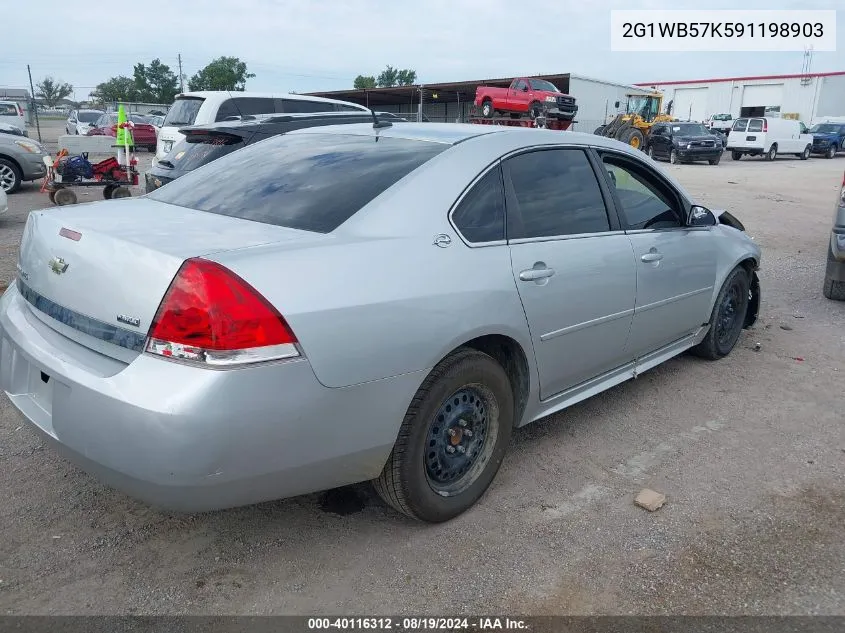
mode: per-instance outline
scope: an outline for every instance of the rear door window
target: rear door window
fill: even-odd
[[[334,230],[372,200],[410,173],[449,147],[445,144],[385,137],[309,133],[280,135],[246,147],[235,154],[230,154],[203,166],[148,195],[152,200],[248,220],[314,232],[327,233]]]
[[[763,119],[750,119],[747,132],[763,132]]]
[[[748,118],[740,118],[735,121],[732,127],[732,131],[745,132],[747,128],[748,122]]]
[[[277,99],[277,104],[281,101],[282,112],[287,113],[309,113],[330,112],[337,111],[336,104],[306,100],[282,99]]]
[[[275,111],[274,99],[270,98],[240,97],[236,97],[223,102],[220,106],[215,121],[222,121],[230,117],[237,117],[250,115],[269,114],[273,114]]]
[[[17,107],[13,104],[6,104],[0,103],[0,115],[18,116]]]
[[[193,125],[195,122],[200,109],[204,101],[202,98],[182,98],[176,100],[168,111],[164,121],[163,126],[167,126],[176,127]]]

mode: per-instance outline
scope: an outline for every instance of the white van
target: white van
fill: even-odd
[[[369,112],[368,108],[354,103],[325,98],[284,93],[268,93],[213,91],[198,91],[178,94],[168,112],[159,131],[156,149],[155,161],[162,160],[174,145],[185,137],[177,131],[185,126],[206,124],[244,115],[283,113],[299,113],[337,111],[360,111]]]
[[[731,152],[732,160],[739,160],[744,155],[764,155],[766,160],[774,160],[778,154],[792,154],[798,156],[803,160],[809,158],[812,148],[813,138],[812,134],[801,134],[801,123],[796,120],[768,117],[743,117],[735,120],[728,137],[726,149]]]

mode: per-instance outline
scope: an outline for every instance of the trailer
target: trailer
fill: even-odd
[[[503,117],[484,118],[479,116],[471,116],[467,121],[472,124],[491,125],[497,125],[514,127],[535,128],[539,128],[563,131],[568,130],[575,121],[540,117],[533,119],[525,117],[521,118]]]

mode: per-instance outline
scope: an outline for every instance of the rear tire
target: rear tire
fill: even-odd
[[[605,125],[600,125],[602,126],[597,127],[594,132],[595,135],[603,136],[604,135],[604,131],[606,127]]]
[[[710,318],[710,328],[702,341],[691,350],[695,355],[710,360],[715,360],[725,357],[731,352],[739,338],[743,329],[750,299],[749,295],[750,283],[748,274],[744,268],[738,267],[729,274],[722,287],[713,306]]]
[[[470,508],[486,491],[498,471],[509,443],[514,421],[514,402],[510,382],[503,368],[490,356],[473,349],[461,348],[441,361],[426,378],[411,402],[400,428],[397,440],[380,476],[372,484],[385,502],[409,517],[428,522],[442,522],[452,519]]]
[[[737,151],[733,151],[732,150],[731,155],[732,160],[739,161],[742,157],[742,153]]]
[[[104,199],[108,200],[112,198],[115,190],[118,186],[111,184],[104,186],[103,195]]]
[[[777,156],[777,145],[773,144],[770,149],[765,156],[765,161],[774,161]]]
[[[635,149],[641,150],[644,144],[645,138],[642,132],[638,129],[633,127],[626,131],[623,141],[630,146]]]
[[[826,276],[823,287],[823,295],[828,299],[838,301],[845,301],[845,282],[841,281],[836,281]]]
[[[493,118],[495,111],[493,107],[492,101],[489,99],[485,99],[482,103],[481,109],[481,113],[483,118]]]
[[[118,186],[112,191],[111,195],[111,199],[115,199],[122,198],[131,197],[131,193],[130,189],[124,186]]]

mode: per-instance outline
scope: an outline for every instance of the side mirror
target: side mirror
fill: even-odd
[[[528,86],[523,86],[522,91],[524,92],[528,92],[529,89]]]
[[[687,226],[693,227],[712,226],[716,225],[717,221],[715,215],[708,209],[702,206],[694,205],[690,209],[687,218]]]

